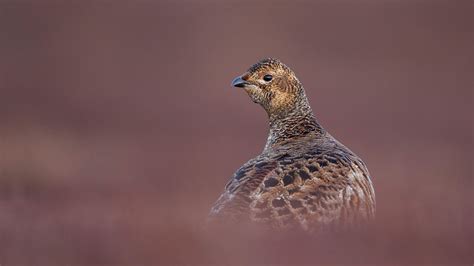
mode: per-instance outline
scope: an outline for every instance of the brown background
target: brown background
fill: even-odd
[[[473,6],[471,1],[282,1],[268,2],[122,1],[16,1],[2,0],[0,9],[0,264],[142,264],[247,264],[278,263],[287,264],[329,262],[356,263],[473,263],[472,158]],[[293,69],[304,85],[317,118],[333,135],[361,156],[371,171],[377,195],[377,222],[367,234],[327,239],[315,239],[294,235],[276,242],[254,230],[215,235],[201,228],[206,215],[234,170],[262,150],[267,134],[266,114],[243,91],[230,87],[230,81],[258,60],[269,56],[279,58]]]

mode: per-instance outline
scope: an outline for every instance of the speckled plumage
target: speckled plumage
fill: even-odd
[[[340,226],[345,227],[372,219],[375,214],[375,195],[368,171],[362,160],[323,129],[316,120],[310,107],[302,85],[291,70],[277,59],[265,59],[253,66],[232,85],[244,88],[254,102],[259,103],[267,112],[269,118],[270,132],[263,152],[240,167],[225,187],[225,190],[214,205],[210,214],[211,220],[228,220],[233,221],[248,220],[269,225],[274,228],[280,228],[298,226],[305,230],[314,232],[326,227]],[[262,78],[266,75],[271,75],[272,79],[268,82]]]

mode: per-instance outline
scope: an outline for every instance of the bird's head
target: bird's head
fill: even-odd
[[[269,58],[260,61],[248,69],[243,75],[239,76],[232,81],[232,85],[235,87],[243,88],[254,102],[260,104],[267,112],[269,116],[279,116],[292,111],[300,100],[306,100],[302,86],[291,69],[277,59]]]

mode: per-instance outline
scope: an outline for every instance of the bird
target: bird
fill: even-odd
[[[329,134],[318,122],[310,106],[305,90],[293,71],[279,60],[274,58],[267,58],[258,62],[232,81],[232,86],[243,89],[253,101],[261,106],[267,112],[269,124],[269,133],[262,153],[244,164],[234,173],[226,185],[223,192],[211,208],[208,220],[216,222],[236,222],[245,221],[266,226],[273,229],[298,228],[310,232],[317,232],[337,228],[349,228],[372,221],[375,216],[375,191],[367,168],[363,161],[354,153]]]

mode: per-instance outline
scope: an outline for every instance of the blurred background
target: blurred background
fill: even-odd
[[[0,4],[0,265],[172,264],[233,265],[344,263],[468,263],[473,263],[473,167],[472,94],[474,65],[473,50],[473,1],[371,1],[183,1],[52,1],[2,0]],[[230,81],[261,58],[278,57],[294,70],[304,86],[318,120],[330,133],[363,158],[371,173],[377,195],[377,221],[370,231],[361,235],[316,239],[294,234],[280,239],[251,230],[216,234],[203,227],[209,209],[234,171],[245,162],[261,152],[268,134],[266,113],[251,101],[244,91],[230,87]]]

